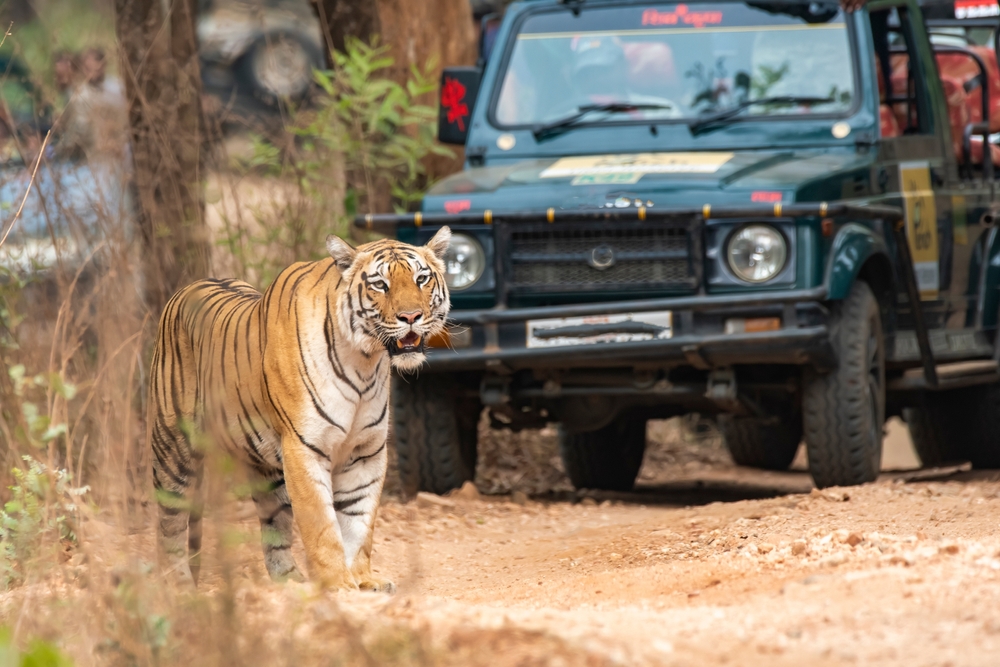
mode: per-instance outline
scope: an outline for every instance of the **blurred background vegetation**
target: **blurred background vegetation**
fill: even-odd
[[[218,461],[216,541],[207,590],[194,594],[173,590],[156,578],[145,423],[147,368],[155,323],[168,295],[189,281],[209,275],[240,277],[261,288],[292,261],[322,257],[327,233],[352,234],[346,222],[356,212],[413,209],[430,183],[460,167],[462,155],[435,142],[436,86],[442,66],[474,64],[478,26],[469,0],[201,0],[0,0],[0,182],[0,592],[0,665],[98,664],[159,665],[274,664],[289,647],[262,643],[270,620],[264,612],[252,617],[236,606],[233,551],[257,540],[232,515],[233,501],[241,498],[229,461]],[[342,664],[443,664],[418,634],[366,639],[338,619],[323,646],[339,647]]]

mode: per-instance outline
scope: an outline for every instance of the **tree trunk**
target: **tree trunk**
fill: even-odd
[[[210,253],[202,193],[204,124],[201,109],[201,81],[198,63],[195,24],[197,0],[171,0],[165,5],[159,0],[116,0],[116,30],[120,44],[122,72],[127,91],[130,141],[134,166],[134,183],[138,201],[144,282],[147,304],[155,322],[172,293],[190,281],[207,276]]]
[[[201,107],[201,88],[195,22],[197,0],[115,0],[116,31],[119,41],[121,68],[128,100],[129,139],[133,160],[133,181],[138,211],[138,236],[141,242],[141,267],[146,304],[154,328],[170,295],[190,282],[209,275],[210,245],[205,221],[202,189],[204,124]],[[123,466],[127,476],[126,494],[129,508],[137,507],[147,496],[149,446],[127,433]]]
[[[367,42],[376,36],[390,48],[394,64],[390,71],[392,80],[404,85],[414,65],[422,71],[432,58],[436,59],[436,68],[429,73],[437,81],[443,67],[475,64],[477,56],[477,37],[469,0],[312,0],[328,47],[342,51],[349,35]],[[456,150],[454,158],[429,155],[423,162],[430,181],[459,170],[464,160],[462,150]],[[432,95],[418,101],[436,107],[436,97]]]

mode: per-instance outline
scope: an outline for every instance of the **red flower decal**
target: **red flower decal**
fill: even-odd
[[[470,210],[471,206],[471,201],[467,199],[462,200],[454,200],[446,201],[444,205],[446,212],[450,214],[456,214],[465,211]]]
[[[441,93],[441,104],[447,111],[447,119],[450,125],[457,123],[460,131],[465,131],[465,125],[463,118],[469,115],[468,105],[461,101],[465,98],[466,92],[466,87],[459,81],[450,77],[446,77]]]

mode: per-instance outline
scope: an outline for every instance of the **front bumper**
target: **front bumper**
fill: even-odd
[[[517,370],[535,368],[557,368],[632,367],[657,368],[687,366],[702,370],[739,364],[780,364],[811,365],[821,371],[833,368],[836,362],[829,338],[825,305],[826,288],[734,295],[688,297],[549,307],[452,312],[451,319],[456,327],[471,330],[471,345],[455,349],[441,348],[428,350],[428,370],[432,372]],[[671,338],[629,342],[605,342],[559,347],[531,348],[527,346],[528,322],[537,319],[649,312],[671,310],[675,324]],[[781,329],[754,333],[723,333],[723,323],[727,318],[777,316],[781,322]]]

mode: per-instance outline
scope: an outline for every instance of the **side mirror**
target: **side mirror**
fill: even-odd
[[[443,143],[464,145],[469,131],[469,124],[478,92],[482,73],[478,67],[453,67],[443,69],[441,79],[440,100],[438,123],[438,140]]]

